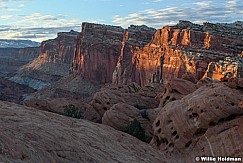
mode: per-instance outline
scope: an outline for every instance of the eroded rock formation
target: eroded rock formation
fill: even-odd
[[[189,81],[181,79],[175,78],[174,80],[169,83],[165,84],[165,88],[164,92],[162,92],[155,98],[160,100],[160,102],[159,106],[162,107],[166,105],[168,103],[172,101],[179,100],[184,97],[184,96],[194,92],[197,88],[196,84],[193,83]]]
[[[102,124],[104,124],[112,127],[116,129],[121,131],[125,131],[126,127],[133,121],[136,119],[141,125],[145,132],[145,141],[148,142],[152,139],[153,134],[152,125],[157,115],[158,111],[158,109],[139,109],[133,106],[123,103],[118,103],[114,105],[107,111],[106,111],[102,119]]]
[[[243,75],[242,60],[237,56],[242,54],[243,49],[241,45],[243,41],[243,29],[235,25],[231,27],[227,24],[218,24],[206,23],[199,25],[186,21],[180,21],[177,25],[164,27],[156,31],[145,26],[132,26],[125,30],[120,27],[111,26],[88,23],[83,23],[81,32],[73,61],[73,71],[79,72],[82,77],[86,79],[94,80],[105,83],[105,82],[119,84],[126,84],[132,82],[136,82],[142,87],[150,82],[154,82],[158,83],[167,82],[176,78],[182,78],[186,74],[191,74],[192,79],[199,80],[203,77],[209,77],[215,79],[219,79],[226,76],[239,77]]]
[[[62,63],[71,64],[73,57],[74,51],[76,44],[77,39],[80,33],[72,30],[69,32],[60,32],[57,34],[57,38],[48,40],[41,43],[41,52],[43,56],[43,60],[46,62],[57,63]]]
[[[154,136],[151,143],[159,150],[164,152],[169,156],[184,160],[184,162],[190,162],[197,156],[226,156],[224,155],[239,157],[243,155],[242,138],[242,133],[243,111],[241,107],[243,96],[242,92],[228,87],[222,83],[217,84],[210,84],[201,87],[193,93],[186,96],[181,99],[169,103],[162,108],[161,109],[153,125],[154,131]]]
[[[206,23],[202,25],[198,25],[188,22],[181,21],[175,26],[167,26],[156,32],[150,43],[143,48],[138,50],[133,57],[133,62],[136,66],[136,75],[140,77],[134,79],[143,86],[152,80],[150,79],[161,73],[161,65],[163,72],[161,78],[157,82],[164,79],[164,82],[177,78],[182,78],[183,74],[189,73],[194,75],[196,79],[200,80],[203,76],[215,79],[219,79],[230,73],[230,75],[236,77],[242,74],[242,60],[235,56],[243,50],[241,46],[237,46],[243,42],[243,29],[234,29],[238,32],[227,33],[228,31],[232,31],[232,29],[227,28],[222,25],[217,25]],[[160,64],[161,55],[164,57],[163,65]],[[216,63],[222,66],[216,66],[215,63]]]
[[[117,86],[111,86],[103,88],[100,92],[95,93],[91,102],[90,103],[98,112],[101,116],[102,117],[106,111],[110,109],[114,104],[121,103],[125,103],[130,105],[139,109],[153,109],[157,107],[158,107],[159,102],[155,97],[164,89],[162,85],[152,84],[145,87],[139,87],[139,85],[135,83],[131,83],[127,85]]]

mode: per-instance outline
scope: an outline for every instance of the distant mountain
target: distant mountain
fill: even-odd
[[[36,47],[40,46],[40,43],[29,40],[12,40],[4,39],[0,39],[0,48],[19,48],[32,47]]]

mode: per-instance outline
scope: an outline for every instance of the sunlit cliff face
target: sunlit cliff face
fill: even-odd
[[[203,27],[195,25],[197,27],[184,28],[180,28],[180,23],[179,25],[170,27],[165,27],[162,29],[157,31],[150,43],[143,48],[136,51],[133,57],[133,62],[136,66],[136,68],[139,78],[137,81],[144,85],[153,79],[160,73],[161,65],[159,61],[161,56],[164,54],[163,73],[161,79],[156,79],[156,82],[161,82],[162,79],[164,82],[172,80],[174,78],[181,78],[186,73],[190,73],[198,80],[203,77],[209,77],[220,80],[220,79],[225,77],[226,72],[229,72],[232,76],[236,77],[239,71],[237,62],[233,63],[235,61],[225,61],[221,66],[218,62],[225,59],[226,56],[232,56],[232,53],[239,53],[240,51],[234,48],[238,44],[242,43],[242,39],[236,35],[228,34],[228,35],[215,32],[214,30],[222,27],[218,26],[216,27],[212,24],[207,24]],[[206,33],[204,29],[208,30]],[[216,63],[214,65],[210,62]]]

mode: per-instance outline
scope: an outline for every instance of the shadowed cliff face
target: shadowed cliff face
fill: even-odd
[[[83,78],[92,80],[104,83],[108,83],[112,82],[112,80],[116,83],[120,83],[120,80],[126,80],[131,81],[130,77],[125,73],[132,68],[131,63],[131,59],[136,49],[148,43],[155,31],[154,29],[143,26],[132,26],[125,30],[120,27],[103,25],[94,24],[88,23],[82,23],[82,31],[80,36],[78,42],[74,57],[73,64],[74,71],[78,71]],[[125,76],[124,78],[121,76]]]
[[[12,73],[16,71],[22,66],[33,60],[37,58],[40,52],[39,47],[31,47],[29,48],[0,48],[0,76],[2,77],[6,77],[11,76]]]
[[[124,30],[120,27],[112,26],[101,25],[88,23],[82,23],[82,31],[79,37],[77,45],[74,56],[73,65],[74,71],[77,71],[83,78],[91,80],[105,83],[107,82],[111,82],[112,74],[117,63],[118,58],[122,47],[122,39]]]

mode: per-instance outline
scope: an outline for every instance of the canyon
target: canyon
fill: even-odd
[[[125,29],[123,27],[83,22],[81,32],[71,31],[58,33],[56,38],[41,42],[40,48],[0,49],[0,60],[5,67],[2,72],[4,78],[0,78],[0,101],[0,113],[1,119],[0,162],[126,162],[195,162],[195,156],[227,156],[242,157],[243,153],[243,125],[243,28],[240,21],[230,24],[222,23],[205,23],[200,25],[187,21],[180,21],[175,26],[166,26],[158,30],[142,25],[132,25]]]
[[[39,90],[57,81],[63,77],[69,74],[70,69],[73,56],[73,52],[76,45],[75,43],[76,39],[79,34],[80,33],[72,30],[69,32],[61,32],[57,34],[57,38],[48,40],[41,43],[40,49],[40,53],[36,59],[23,66],[14,76],[10,78],[10,80],[18,83],[23,84],[35,89]]]

